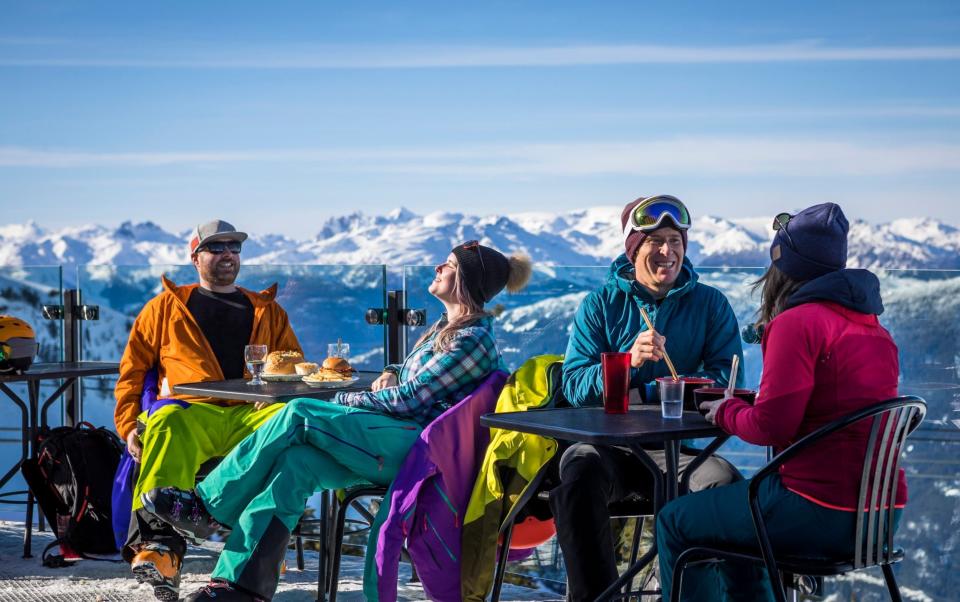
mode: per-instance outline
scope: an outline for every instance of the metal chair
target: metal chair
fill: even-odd
[[[370,529],[373,523],[374,515],[366,508],[359,503],[360,499],[366,497],[376,497],[381,499],[387,494],[387,488],[382,486],[368,485],[360,485],[345,490],[344,497],[338,504],[332,537],[330,541],[325,540],[321,541],[321,547],[318,580],[318,600],[324,600],[324,592],[326,592],[330,602],[336,602],[338,590],[338,579],[341,561],[343,540],[347,521],[347,512],[351,507],[361,515],[361,527],[352,531],[352,535]],[[333,549],[329,551],[328,546]]]
[[[907,436],[919,426],[926,413],[926,402],[917,396],[902,396],[859,410],[828,424],[805,436],[778,454],[754,476],[749,486],[748,500],[760,550],[759,556],[754,550],[737,550],[696,547],[685,550],[677,559],[672,583],[671,602],[680,601],[683,568],[689,563],[722,560],[745,561],[764,564],[769,574],[774,596],[778,602],[786,602],[783,575],[798,575],[818,577],[835,576],[870,567],[881,566],[892,601],[900,601],[901,597],[891,565],[903,559],[904,551],[893,547],[894,510],[900,454]],[[826,436],[868,419],[871,423],[859,488],[858,508],[869,509],[858,513],[853,543],[855,551],[853,558],[828,559],[798,556],[774,555],[757,497],[761,480],[778,472],[780,466]]]

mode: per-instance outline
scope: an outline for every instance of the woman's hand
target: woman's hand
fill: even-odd
[[[257,411],[261,410],[273,404],[275,402],[271,401],[261,401],[257,402],[254,402],[254,406]]]
[[[396,374],[392,372],[383,372],[371,385],[371,391],[375,392],[385,388],[397,386],[398,384],[398,379]]]
[[[647,330],[638,335],[630,350],[632,367],[639,367],[647,361],[660,361],[663,357],[666,337],[660,335],[654,330]]]
[[[702,402],[699,407],[702,410],[706,410],[705,418],[712,424],[716,424],[716,415],[720,406],[730,398],[721,398],[723,399]]]
[[[127,435],[126,442],[128,452],[134,460],[136,462],[140,464],[142,452],[142,445],[135,428]]]

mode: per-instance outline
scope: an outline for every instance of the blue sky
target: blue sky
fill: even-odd
[[[34,220],[46,227],[149,219],[175,231],[217,215],[251,229],[311,237],[324,217],[358,210],[378,214],[402,205],[420,213],[443,210],[482,214],[618,205],[643,194],[666,192],[685,198],[694,213],[734,217],[764,215],[829,200],[841,203],[851,217],[877,221],[929,215],[960,225],[960,5],[956,2],[754,2],[748,3],[532,2],[434,3],[234,2],[0,2],[0,201],[4,224]]]

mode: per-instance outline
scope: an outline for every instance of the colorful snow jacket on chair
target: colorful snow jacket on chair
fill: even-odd
[[[467,508],[461,539],[461,592],[463,601],[483,601],[492,585],[500,526],[515,502],[540,471],[557,452],[557,444],[553,439],[501,429],[491,429],[491,441],[488,447]],[[559,355],[541,355],[527,360],[508,380],[496,404],[496,413],[521,411],[548,406],[559,397],[559,372],[563,357]]]
[[[489,430],[480,426],[479,417],[492,411],[508,375],[497,369],[477,389],[428,425],[408,453],[379,510],[375,526],[380,525],[373,566],[368,562],[364,582],[364,592],[368,600],[395,601],[397,596],[398,565],[404,541],[427,596],[433,600],[460,600],[460,532],[463,517],[480,460],[489,440]]]

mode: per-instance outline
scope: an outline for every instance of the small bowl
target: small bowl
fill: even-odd
[[[705,401],[711,401],[721,399],[726,395],[726,388],[713,387],[697,388],[694,393],[696,408],[703,416],[706,412],[700,409],[700,404]],[[734,389],[734,397],[738,398],[752,405],[755,400],[757,392],[753,390],[745,389]]]
[[[716,382],[712,379],[701,377],[681,377],[684,381],[684,394],[683,403],[685,411],[695,411],[697,406],[694,396],[695,390],[707,387],[712,387]]]

